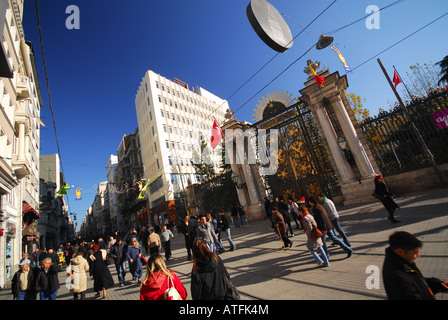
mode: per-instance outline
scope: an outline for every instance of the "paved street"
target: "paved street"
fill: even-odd
[[[341,226],[350,239],[354,253],[349,259],[339,247],[329,245],[331,266],[327,268],[317,268],[314,259],[305,247],[306,237],[301,229],[296,231],[291,249],[283,250],[279,239],[273,232],[267,220],[253,222],[238,229],[231,227],[231,232],[238,249],[233,252],[226,252],[220,255],[231,276],[233,282],[241,292],[242,299],[247,300],[384,300],[386,297],[381,278],[379,278],[379,289],[368,289],[365,280],[372,274],[365,271],[370,266],[379,267],[380,275],[388,236],[395,231],[404,230],[412,233],[425,243],[421,251],[422,257],[416,261],[425,276],[448,280],[448,189],[436,189],[421,193],[415,193],[397,197],[396,202],[402,207],[397,212],[396,217],[402,223],[392,224],[386,219],[387,213],[380,203],[374,203],[343,208],[339,210]],[[192,263],[186,259],[183,236],[176,234],[173,246],[173,259],[166,264],[177,273],[187,290],[190,300],[190,275]],[[92,287],[94,281],[88,280],[88,290],[86,296],[88,300],[139,300],[139,285],[135,282],[130,282],[130,273],[127,277],[128,282],[125,287],[116,286],[107,291],[108,298],[95,298]],[[72,294],[65,288],[65,274],[61,271],[60,276],[61,287],[58,293],[58,300],[73,300]],[[0,299],[11,299],[9,288],[0,291]],[[448,294],[438,294],[436,299],[448,301]],[[114,266],[109,267],[116,282],[117,278]],[[223,244],[228,248],[228,242],[224,239]]]

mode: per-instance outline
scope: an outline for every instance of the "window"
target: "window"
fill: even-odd
[[[161,108],[160,110],[161,112],[161,116],[164,117],[164,112]]]

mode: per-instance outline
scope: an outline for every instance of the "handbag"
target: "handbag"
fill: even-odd
[[[313,228],[311,232],[311,237],[313,240],[317,240],[319,238],[323,236],[323,233],[318,229],[316,225],[313,225]]]
[[[164,300],[183,300],[181,296],[174,286],[174,285],[173,281],[171,277],[166,277],[168,278],[167,281],[168,281],[167,286],[168,287],[164,294]],[[170,288],[170,284],[172,285]]]
[[[142,254],[140,258],[142,265],[143,266],[145,266],[147,264],[147,260]]]
[[[218,264],[223,282],[224,290],[224,300],[240,300],[240,296],[238,291],[231,281],[223,266],[222,261],[218,261]]]

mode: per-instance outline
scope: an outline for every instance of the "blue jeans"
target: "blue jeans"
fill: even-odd
[[[226,228],[228,229],[222,230],[226,233],[227,239],[229,243],[231,248],[236,248],[236,246],[232,239],[230,232],[230,228]]]
[[[327,249],[326,240],[326,235],[328,235],[331,240],[342,248],[347,254],[353,250],[349,247],[337,237],[333,230],[329,230],[326,234],[325,232],[321,238],[323,243],[323,248],[328,258],[329,258],[329,254]]]
[[[125,277],[126,273],[126,265],[125,261],[121,262],[123,263],[115,264],[117,273],[118,275],[118,280],[120,284],[124,284]]]
[[[240,227],[240,223],[239,218],[238,216],[232,216],[232,219],[234,224],[236,228]]]
[[[331,221],[331,222],[334,228],[334,230],[336,230],[342,238],[344,243],[348,246],[351,246],[351,244],[346,235],[341,228],[339,224],[339,218],[337,218],[332,220]]]
[[[36,294],[27,292],[28,291],[21,291],[18,293],[17,300],[36,300]]]
[[[207,244],[211,252],[216,253],[216,251],[214,243],[209,243],[211,244]]]
[[[330,264],[326,254],[322,246],[315,251],[311,249],[309,249],[310,252],[313,256],[318,264],[323,263],[327,266],[331,265]],[[320,257],[318,253],[318,251],[320,253]]]
[[[44,292],[40,292],[40,300],[56,300],[56,298],[58,290],[55,291],[48,296],[46,296]]]
[[[240,217],[240,221],[241,225],[245,225],[243,224],[247,225],[248,224],[247,220],[246,215],[241,215]]]

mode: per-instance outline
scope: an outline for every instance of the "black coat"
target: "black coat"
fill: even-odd
[[[94,282],[94,291],[97,292],[103,288],[108,289],[114,285],[114,281],[108,268],[106,264],[106,260],[103,260],[102,254],[101,250],[97,250],[97,251],[93,253],[94,261],[93,259],[92,267],[90,270],[90,275],[93,276]]]
[[[317,226],[318,229],[323,232],[326,232],[333,229],[333,227],[323,206],[319,204],[316,204],[313,208],[313,216],[316,222]]]
[[[39,268],[37,268],[30,266],[27,278],[28,279],[29,289],[26,290],[28,294],[33,295],[37,294],[35,290],[36,288],[35,284],[37,279],[38,271],[39,273]],[[16,299],[21,290],[20,289],[20,276],[23,272],[20,268],[20,270],[16,272],[12,280],[11,284],[11,288],[14,299]]]
[[[126,261],[126,256],[127,246],[128,246],[123,240],[120,246],[117,242],[111,247],[109,254],[109,256],[113,258],[114,260],[115,265],[119,265],[124,262]]]
[[[45,296],[49,296],[54,292],[59,289],[60,285],[59,283],[58,272],[58,266],[57,264],[53,264],[49,267],[47,273],[42,267],[39,271],[36,283],[36,291],[45,293]]]
[[[390,247],[386,249],[386,255],[383,266],[383,281],[387,296],[389,300],[433,300],[435,299],[431,291],[434,293],[441,291],[436,286],[437,281],[440,285],[441,281],[433,278],[429,279],[424,277],[418,268],[415,263],[410,263],[406,260],[398,255]],[[433,282],[436,280],[430,291],[428,281]]]
[[[188,222],[188,226],[183,220],[181,223],[180,227],[180,231],[183,235],[184,233],[185,240],[185,244],[187,249],[191,249],[193,247],[193,243],[196,236],[195,228],[191,220]]]
[[[224,270],[225,276],[229,276],[224,266],[222,261],[219,257],[215,255],[216,259],[212,257],[209,263],[203,264],[197,263],[198,270],[191,272],[191,292],[193,300],[224,300],[225,296],[225,289],[223,279],[220,270]]]
[[[230,228],[229,220],[228,219],[226,215],[224,214],[222,215],[220,215],[221,221],[220,226],[221,230],[225,230]]]
[[[379,194],[380,200],[381,202],[386,209],[388,211],[392,211],[392,212],[399,207],[394,201],[392,198],[393,194],[389,192],[385,184],[381,182],[377,181],[376,183],[375,181],[375,193]]]

